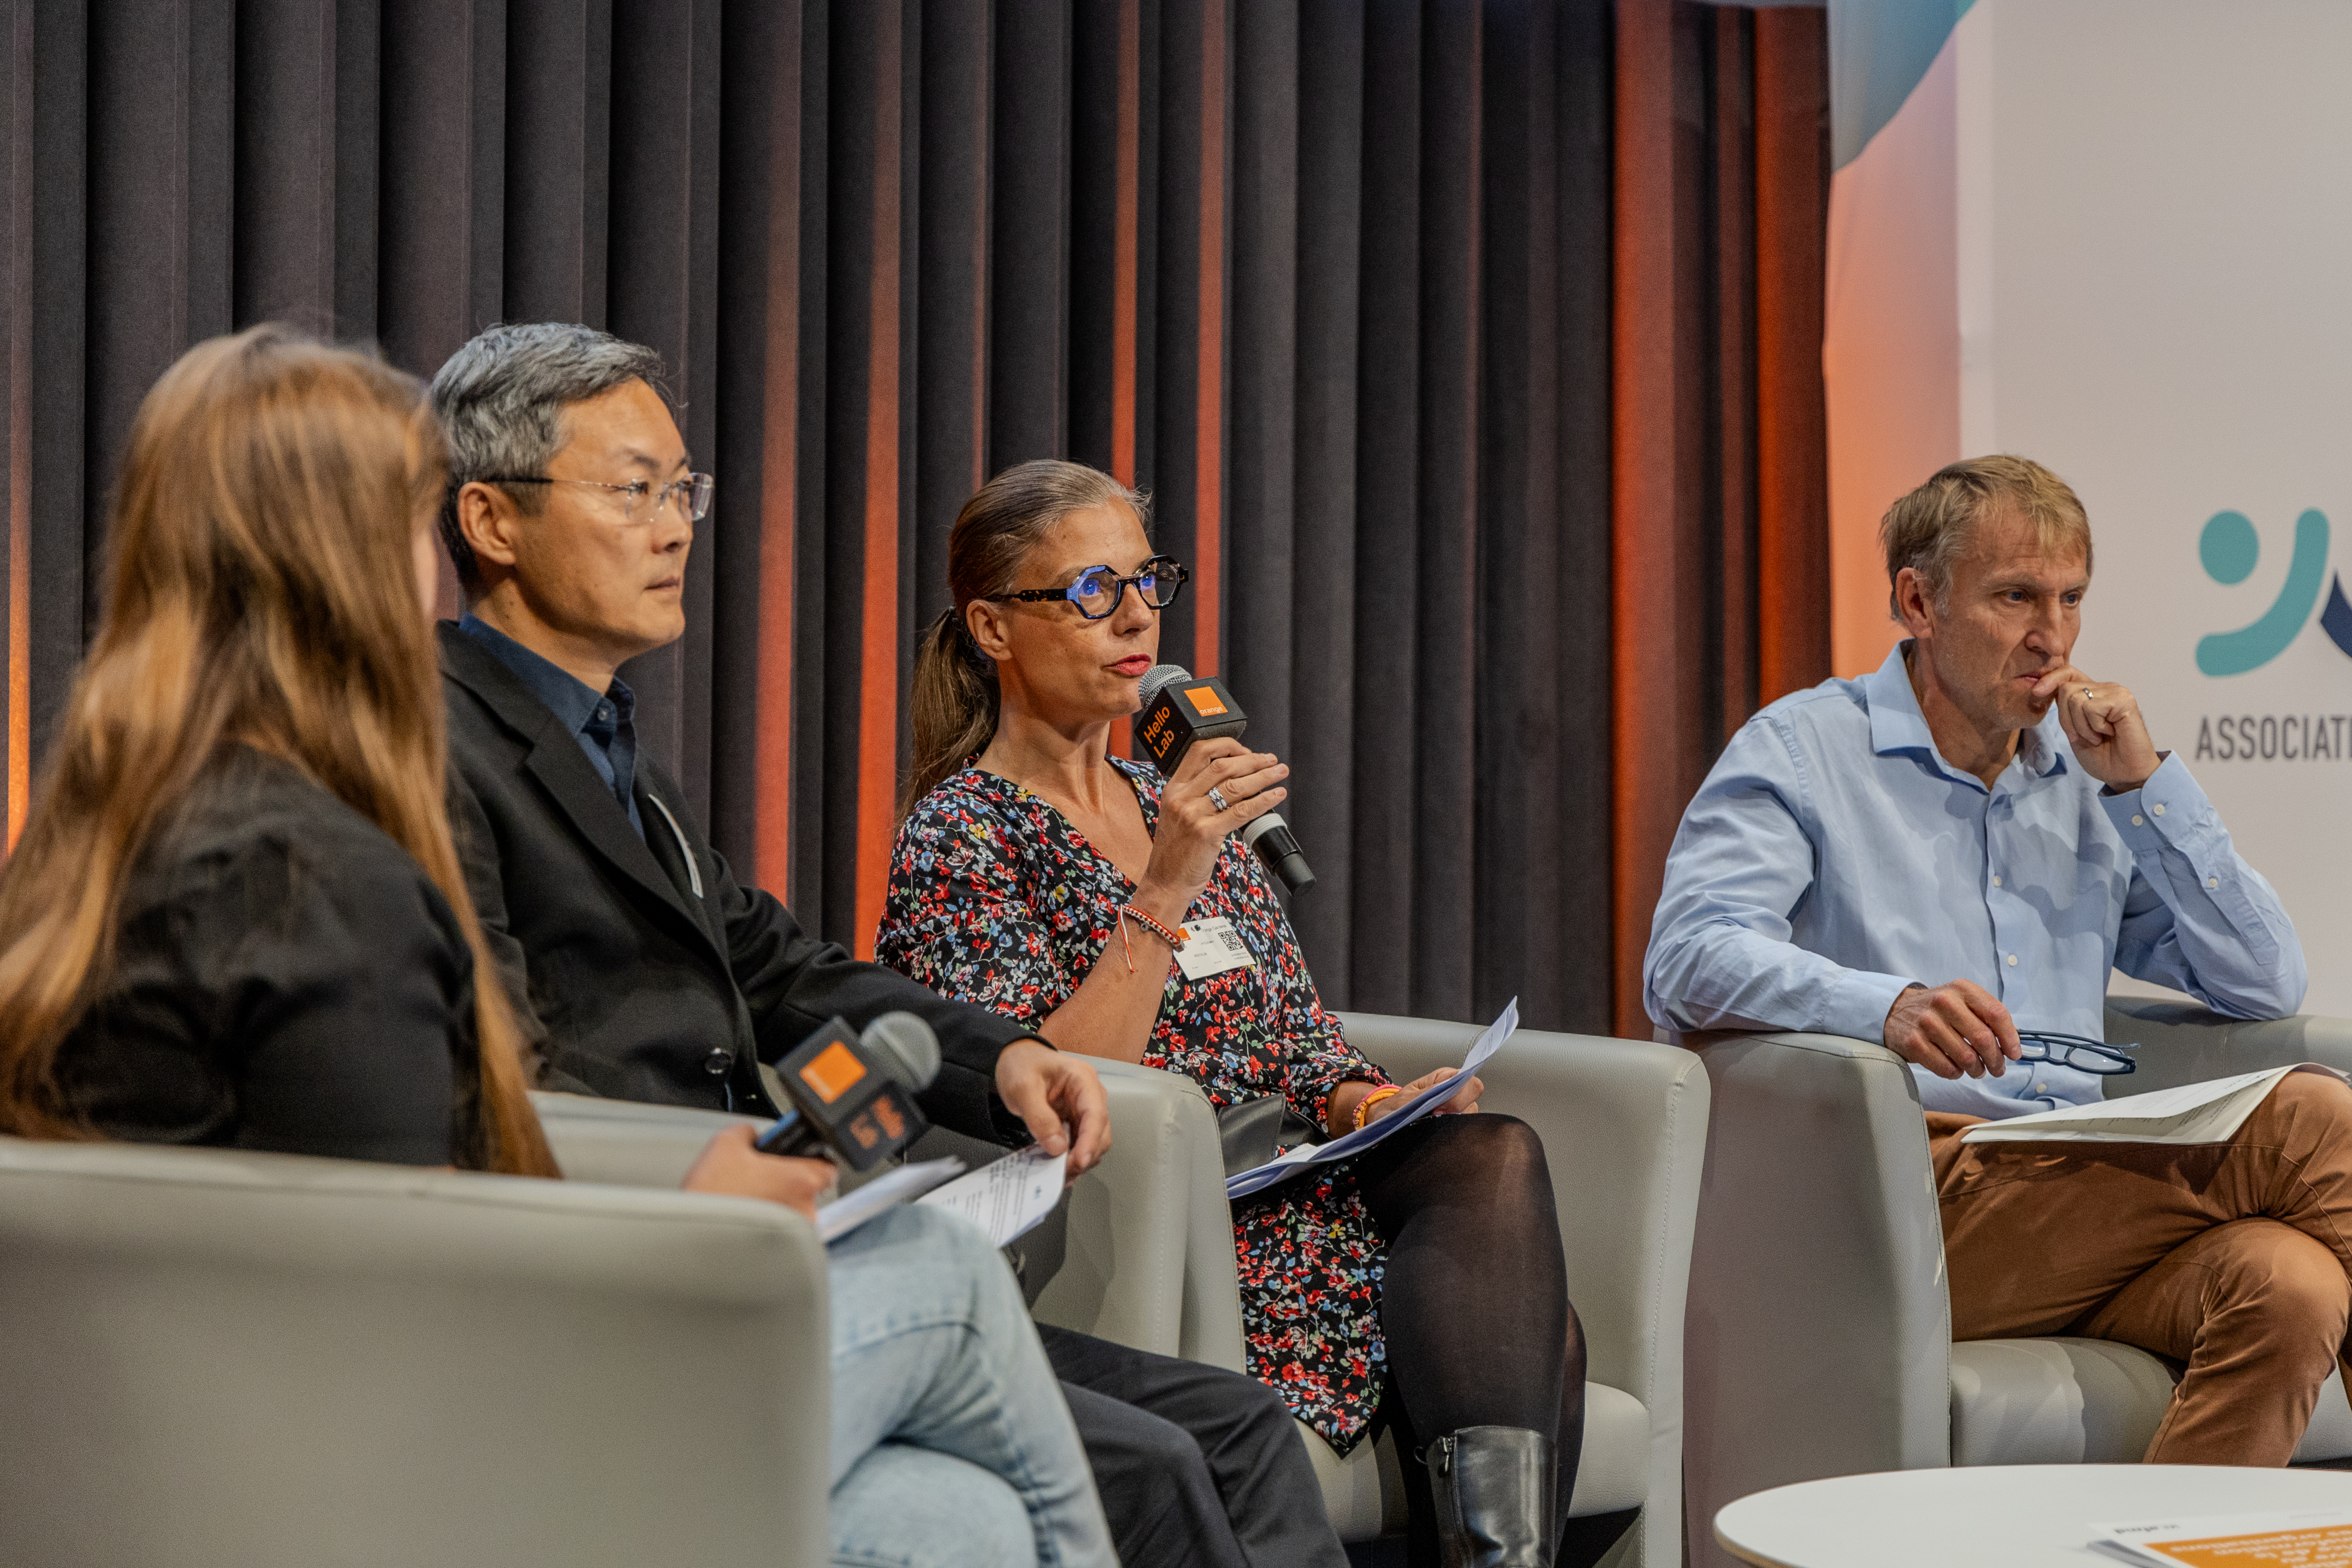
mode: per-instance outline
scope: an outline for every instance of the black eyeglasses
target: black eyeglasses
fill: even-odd
[[[1141,601],[1153,609],[1163,609],[1175,601],[1183,584],[1189,580],[1189,571],[1172,557],[1156,556],[1144,562],[1131,576],[1118,576],[1108,563],[1085,568],[1066,588],[1024,590],[983,596],[991,600],[1047,603],[1065,598],[1076,606],[1082,616],[1090,620],[1106,618],[1117,610],[1128,585],[1134,584]]]
[[[482,482],[506,484],[574,484],[604,489],[622,495],[625,521],[632,525],[650,521],[673,504],[680,506],[688,522],[701,521],[708,513],[715,488],[715,478],[707,473],[691,473],[667,485],[657,486],[644,479],[623,484],[586,479],[521,476],[485,476]]]
[[[2022,1061],[2051,1061],[2093,1074],[2110,1076],[2134,1073],[2137,1063],[2125,1053],[2137,1048],[2136,1045],[2113,1046],[2082,1037],[2050,1031],[2019,1030]]]

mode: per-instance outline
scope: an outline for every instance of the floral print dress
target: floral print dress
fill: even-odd
[[[927,795],[899,830],[877,942],[877,959],[939,991],[1034,1023],[1055,1011],[1118,942],[1117,910],[1136,888],[1046,800],[999,776],[968,766]],[[1350,1162],[1242,1200],[1234,1214],[1248,1368],[1344,1455],[1365,1435],[1377,1408],[1386,1354],[1378,1312],[1385,1246],[1358,1194]],[[1319,1001],[1287,921],[1253,853],[1231,838],[1186,919],[1230,918],[1255,963],[1193,981],[1173,964],[1143,1063],[1192,1076],[1218,1109],[1276,1093],[1316,1127],[1327,1126],[1327,1098],[1343,1080],[1390,1081],[1348,1043]],[[1150,765],[1111,758],[1137,792],[1148,826],[1155,829],[1162,779]]]

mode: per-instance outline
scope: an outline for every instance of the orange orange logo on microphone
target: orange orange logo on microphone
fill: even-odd
[[[1206,716],[1223,714],[1228,710],[1213,688],[1203,686],[1185,689],[1184,694],[1200,715]]]

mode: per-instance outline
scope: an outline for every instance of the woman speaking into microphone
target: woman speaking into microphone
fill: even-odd
[[[1284,799],[1285,765],[1227,737],[1192,743],[1173,776],[1106,752],[1112,724],[1139,709],[1139,680],[1157,660],[1160,613],[1182,588],[1185,568],[1150,548],[1141,498],[1092,468],[1043,459],[1000,473],[966,501],[950,534],[948,573],[953,605],[926,634],[913,679],[914,754],[877,956],[936,989],[1031,1022],[1058,1047],[1190,1074],[1220,1109],[1276,1095],[1324,1137],[1368,1124],[1451,1069],[1398,1087],[1351,1047],[1320,1002],[1269,879],[1234,835]],[[1568,1300],[1549,1175],[1538,1138],[1515,1118],[1478,1113],[1475,1077],[1433,1117],[1359,1155],[1238,1202],[1234,1215],[1249,1368],[1343,1455],[1386,1422],[1406,1454],[1415,1563],[1550,1564],[1581,1438],[1583,1342]]]

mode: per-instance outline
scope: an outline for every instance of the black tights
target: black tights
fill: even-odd
[[[1426,1471],[1414,1458],[1430,1441],[1469,1426],[1495,1425],[1532,1429],[1553,1439],[1558,1458],[1558,1512],[1564,1517],[1574,1486],[1582,1431],[1586,1356],[1580,1327],[1568,1298],[1551,1182],[1539,1137],[1516,1117],[1483,1113],[1431,1118],[1389,1139],[1355,1163],[1359,1191],[1388,1247],[1381,1309],[1390,1373],[1380,1408],[1401,1450],[1412,1518],[1409,1563],[1436,1563],[1434,1517]]]

